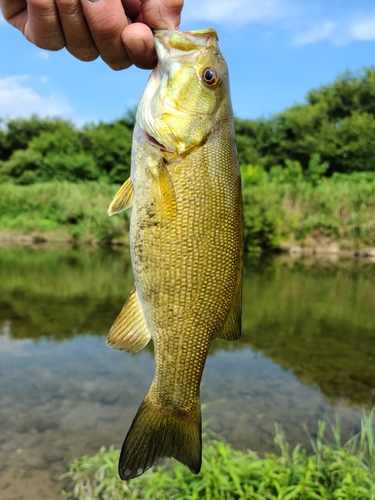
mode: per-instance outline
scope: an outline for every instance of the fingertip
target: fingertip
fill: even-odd
[[[129,57],[133,64],[142,69],[153,69],[157,63],[157,58],[155,50],[153,34],[149,28],[143,24],[139,23],[133,23],[125,28],[121,37]]]
[[[91,62],[97,59],[100,55],[98,50],[94,47],[87,49],[71,49],[68,44],[66,47],[67,51],[80,61],[87,62]]]

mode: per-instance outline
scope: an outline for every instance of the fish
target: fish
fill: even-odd
[[[242,284],[244,229],[240,171],[236,148],[227,64],[219,49],[217,32],[212,28],[192,31],[162,30],[154,32],[158,63],[150,76],[138,106],[132,144],[131,173],[114,198],[108,210],[110,216],[131,207],[130,228],[130,248],[134,279],[134,286],[129,297],[110,330],[107,339],[108,346],[129,352],[138,352],[152,339],[155,353],[155,376],[126,436],[119,459],[119,475],[122,480],[129,480],[142,474],[162,458],[172,457],[188,467],[193,474],[199,473],[202,461],[202,426],[200,399],[200,383],[210,344],[213,339],[236,340],[241,334]]]

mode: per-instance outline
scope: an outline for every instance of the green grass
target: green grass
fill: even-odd
[[[342,248],[354,249],[375,246],[375,174],[336,175],[330,179],[310,180],[298,170],[276,170],[268,174],[259,167],[243,167],[245,230],[246,251],[276,250],[286,245],[300,244],[310,246],[319,245],[321,241],[339,242]],[[0,233],[30,235],[51,240],[69,240],[75,243],[87,242],[110,243],[121,240],[126,243],[128,239],[128,213],[108,218],[107,208],[119,186],[96,182],[70,183],[65,181],[35,184],[28,186],[20,186],[9,183],[0,185]]]
[[[35,184],[28,186],[19,186],[9,183],[0,184],[0,232],[12,234],[27,234],[36,235],[49,240],[69,240],[73,242],[94,242],[105,243],[121,237],[126,238],[128,226],[128,219],[126,214],[120,217],[108,217],[107,208],[119,186],[96,182],[72,183],[64,181]]]
[[[244,190],[245,243],[248,251],[273,250],[280,248],[286,243],[318,246],[322,241],[339,242],[342,248],[352,249],[375,246],[375,174],[362,177],[358,175],[336,176],[330,179],[323,179],[315,184],[302,179],[295,182],[291,180],[280,182],[264,173],[249,168],[243,172]]]
[[[177,462],[171,461],[129,482],[122,482],[117,475],[117,463],[120,452],[111,447],[107,452],[103,447],[98,454],[90,458],[86,456],[77,459],[70,465],[69,470],[63,477],[71,481],[70,491],[63,491],[64,500],[87,500],[156,499],[193,500],[197,499],[216,500],[227,500],[232,499],[245,500],[375,500],[375,446],[374,423],[375,410],[368,415],[363,414],[361,432],[342,445],[340,438],[340,425],[338,421],[328,424],[332,442],[327,441],[327,421],[319,422],[316,438],[311,440],[313,452],[309,453],[299,445],[291,451],[281,430],[276,426],[275,441],[280,451],[276,454],[269,454],[262,458],[255,453],[237,451],[224,442],[207,438],[204,445],[202,470],[197,476],[191,474],[188,469]]]

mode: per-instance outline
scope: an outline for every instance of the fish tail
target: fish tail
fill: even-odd
[[[135,417],[122,447],[119,463],[119,474],[122,480],[128,480],[138,476],[157,463],[160,458],[172,457],[184,464],[195,474],[199,473],[202,459],[201,416],[199,397],[196,404],[189,412],[183,410],[164,406],[148,400],[146,396]]]

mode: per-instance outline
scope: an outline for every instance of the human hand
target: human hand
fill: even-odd
[[[66,47],[71,54],[82,61],[92,61],[99,56],[114,70],[124,69],[134,64],[141,68],[150,69],[154,67],[157,61],[154,44],[152,29],[174,29],[179,26],[183,0],[0,0],[0,7],[4,17],[8,22],[21,31],[28,40],[39,47],[48,50],[55,51]]]

